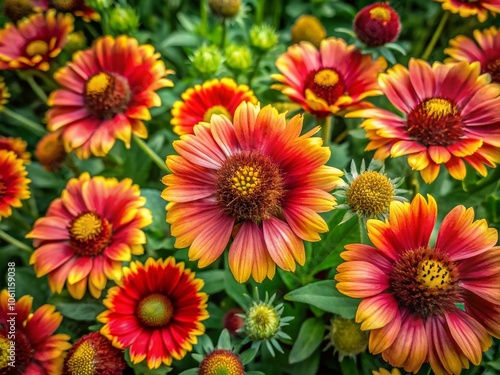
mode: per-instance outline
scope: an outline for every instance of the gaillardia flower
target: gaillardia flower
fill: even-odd
[[[463,35],[458,36],[449,42],[449,47],[443,51],[448,55],[452,57],[446,60],[446,62],[466,61],[471,63],[475,61],[479,61],[481,68],[481,72],[490,74],[493,82],[500,84],[500,31],[495,27],[491,27],[482,31],[478,30],[474,30],[473,34],[475,41]]]
[[[480,22],[486,21],[488,17],[488,11],[490,11],[494,16],[500,12],[500,0],[434,0],[441,3],[442,3],[442,8],[460,16],[464,18],[472,16],[477,16]]]
[[[23,160],[24,163],[29,163],[31,159],[30,153],[26,151],[27,149],[27,143],[22,138],[16,137],[6,137],[0,136],[0,150],[2,149],[14,152],[19,159]]]
[[[181,94],[182,100],[174,102],[172,110],[172,116],[171,123],[176,134],[180,135],[193,133],[193,127],[200,122],[210,122],[212,115],[217,114],[225,115],[231,121],[236,109],[243,101],[251,102],[257,105],[257,99],[251,89],[246,85],[238,85],[233,79],[227,78],[215,79],[205,82],[201,85],[196,85],[192,88],[189,88]]]
[[[64,362],[62,375],[122,375],[124,370],[127,366],[124,358],[123,351],[113,346],[111,341],[98,332],[92,332],[85,335],[76,341],[68,352]]]
[[[318,126],[300,137],[303,118],[298,115],[286,122],[284,113],[280,114],[269,105],[262,109],[244,101],[236,110],[232,121],[222,115],[213,115],[210,124],[202,122],[194,127],[194,134],[183,136],[172,144],[179,155],[167,156],[167,165],[173,173],[164,177],[162,181],[167,186],[161,197],[170,202],[167,206],[167,220],[171,225],[172,235],[176,237],[175,247],[180,248],[189,247],[189,260],[198,261],[198,267],[208,266],[222,254],[232,235],[234,239],[229,250],[229,266],[237,281],[244,282],[251,276],[260,283],[266,276],[270,278],[274,276],[276,264],[284,270],[295,271],[296,263],[305,264],[305,254],[303,240],[320,241],[319,233],[328,231],[327,224],[318,213],[330,211],[335,205],[335,199],[329,192],[340,182],[341,170],[324,165],[330,157],[330,148],[323,147],[320,138],[312,137],[318,130]]]
[[[18,69],[32,69],[45,71],[49,70],[51,60],[59,54],[67,40],[68,34],[73,31],[73,17],[69,14],[56,13],[54,9],[47,12],[35,14],[18,22],[16,26],[10,23],[6,24],[4,29],[0,30],[0,70],[5,69],[15,70]]]
[[[43,136],[38,142],[36,146],[35,152],[35,156],[44,169],[50,172],[58,171],[61,167],[66,158],[67,154],[64,147],[61,137],[60,131],[56,131],[54,132],[50,132]]]
[[[378,160],[408,155],[408,162],[411,168],[419,171],[424,181],[430,184],[438,176],[441,164],[444,164],[453,178],[461,180],[465,178],[466,172],[465,161],[484,177],[487,173],[486,165],[493,167],[500,161],[499,149],[500,145],[500,85],[489,84],[491,77],[487,74],[480,75],[480,66],[478,62],[473,63],[461,62],[454,64],[434,63],[432,67],[424,60],[410,59],[409,69],[397,64],[380,76],[379,81],[383,91],[392,104],[406,116],[402,117],[383,109],[365,109],[350,113],[345,117],[363,117],[368,119],[361,124],[370,140],[366,150],[376,150],[374,158]]]
[[[16,22],[20,20],[24,17],[36,12],[38,12],[46,9],[46,5],[47,0],[4,0],[3,5],[3,12],[12,22]]]
[[[354,31],[358,39],[368,46],[373,47],[381,46],[393,41],[398,37],[401,27],[399,16],[393,8],[388,3],[374,3],[376,4],[369,5],[360,10],[356,15],[353,22]]]
[[[10,94],[8,89],[4,81],[3,77],[0,77],[0,112],[3,110],[4,106],[4,105],[8,103],[8,99],[10,98]]]
[[[293,101],[300,103],[306,111],[320,117],[325,117],[331,114],[340,116],[356,109],[372,107],[372,104],[362,100],[368,97],[382,94],[377,82],[377,75],[386,68],[386,61],[381,57],[374,62],[369,54],[364,55],[352,45],[347,45],[345,41],[339,38],[332,37],[322,40],[318,51],[310,42],[304,42],[290,46],[287,51],[277,59],[276,65],[281,74],[275,74],[271,76],[282,83],[271,85],[272,88],[279,90]]]
[[[469,361],[476,365],[481,362],[482,352],[487,350],[492,343],[490,335],[500,337],[500,247],[496,246],[498,235],[495,229],[489,227],[484,219],[474,221],[474,211],[458,205],[444,217],[433,245],[430,241],[437,215],[437,204],[431,195],[427,201],[418,194],[411,203],[391,202],[389,221],[369,220],[367,226],[368,235],[373,245],[357,244],[347,245],[341,256],[345,261],[337,267],[337,289],[352,298],[362,298],[356,313],[356,321],[361,323],[361,330],[370,330],[369,349],[373,354],[381,353],[384,360],[396,367],[402,367],[408,372],[417,372],[424,362],[429,362],[435,375],[459,374],[463,368],[469,368]]]
[[[164,77],[173,71],[166,70],[164,64],[151,45],[139,45],[136,39],[121,35],[115,39],[110,36],[98,38],[89,49],[75,53],[71,62],[56,72],[54,78],[63,88],[53,91],[48,100],[48,105],[54,107],[47,112],[48,128],[51,132],[61,128],[61,136],[67,152],[74,151],[79,158],[85,159],[92,155],[105,156],[113,146],[116,139],[120,139],[129,147],[132,134],[142,138],[147,137],[147,130],[142,121],[151,119],[149,108],[161,105],[161,100],[155,91],[161,88],[172,86],[172,82]]]
[[[86,0],[48,0],[49,6],[55,9],[60,12],[71,13],[77,17],[81,17],[84,21],[88,22],[93,21],[99,21],[100,17],[99,13],[89,6],[87,4]]]
[[[27,178],[27,172],[23,160],[17,157],[15,152],[3,149],[0,149],[0,221],[2,217],[6,218],[12,215],[12,207],[22,207],[22,202],[20,201],[30,198],[30,191],[28,186],[31,180]]]
[[[8,291],[4,289],[0,293],[0,374],[22,374],[27,375],[36,374],[61,375],[63,360],[65,351],[72,346],[69,342],[70,336],[65,334],[54,334],[60,325],[63,319],[62,315],[55,311],[55,306],[47,304],[40,307],[32,313],[32,306],[33,298],[27,295],[23,296],[16,302],[14,296],[10,295]]]
[[[141,255],[146,238],[144,233],[141,229],[152,222],[151,212],[144,207],[145,198],[141,197],[139,187],[132,184],[132,180],[127,178],[119,182],[114,178],[105,178],[101,176],[91,178],[85,171],[79,178],[70,179],[60,198],[55,199],[50,205],[45,216],[36,221],[33,230],[25,236],[34,239],[35,250],[30,259],[38,278],[48,274],[49,286],[53,292],[61,293],[65,283],[73,298],[80,299],[84,296],[87,285],[92,296],[99,299],[108,279],[118,281],[122,276],[122,261],[131,261],[131,255]]]
[[[184,267],[184,263],[176,263],[172,256],[165,260],[148,258],[144,265],[138,261],[131,262],[128,268],[124,268],[124,276],[119,285],[109,289],[104,304],[108,309],[98,316],[97,320],[105,324],[101,329],[101,333],[112,341],[114,346],[121,349],[129,348],[131,361],[135,364],[145,360],[150,369],[158,368],[162,363],[169,366],[173,359],[181,360],[197,341],[197,336],[203,335],[205,329],[201,321],[208,318],[207,305],[208,294],[200,292],[204,280],[195,278],[194,273]]]

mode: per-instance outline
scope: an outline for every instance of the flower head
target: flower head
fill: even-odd
[[[489,73],[493,82],[500,84],[500,30],[493,26],[487,29],[481,30],[474,30],[473,34],[475,41],[463,35],[458,36],[449,42],[449,47],[443,51],[448,55],[452,57],[446,60],[446,62],[451,62],[466,61],[470,63],[475,61],[479,61],[482,73]]]
[[[35,156],[44,169],[50,172],[58,171],[61,167],[67,155],[61,137],[61,133],[62,132],[58,131],[48,133],[41,138],[38,142],[36,146],[35,152]]]
[[[423,60],[410,59],[409,69],[397,64],[379,77],[379,81],[383,91],[394,106],[406,116],[402,117],[384,109],[365,109],[348,114],[347,117],[363,117],[368,119],[361,124],[370,140],[366,150],[376,150],[374,158],[378,160],[406,155],[411,168],[419,171],[425,182],[430,183],[438,176],[441,164],[445,165],[452,177],[461,180],[466,176],[465,161],[483,176],[487,174],[486,165],[493,167],[500,161],[499,149],[500,145],[500,85],[489,84],[490,75],[480,75],[480,66],[478,62],[470,64],[466,62],[451,64],[436,63],[431,66]]]
[[[212,12],[220,17],[225,18],[233,18],[237,16],[240,11],[242,0],[209,0],[209,6]]]
[[[195,70],[203,76],[212,76],[216,74],[223,60],[222,54],[216,45],[212,45],[208,46],[204,45],[197,49],[193,52],[192,63]]]
[[[3,5],[3,9],[4,13],[12,22],[16,22],[29,15],[33,13],[38,12],[45,9],[47,0],[5,0]]]
[[[29,163],[31,159],[31,156],[29,152],[27,152],[27,143],[22,138],[14,137],[6,137],[0,136],[0,150],[4,150],[13,151],[19,159],[23,160],[24,163]]]
[[[132,33],[138,30],[140,20],[139,16],[134,8],[130,6],[123,7],[116,4],[110,11],[110,26],[113,31],[117,34],[123,34]]]
[[[330,211],[335,206],[335,200],[329,193],[340,181],[341,171],[325,165],[330,156],[329,148],[323,147],[320,139],[311,136],[318,131],[318,127],[301,136],[302,118],[299,114],[287,122],[284,114],[279,114],[270,106],[263,108],[244,102],[236,110],[232,121],[225,116],[213,115],[210,124],[200,123],[194,127],[194,134],[183,137],[173,145],[178,155],[167,156],[167,164],[173,173],[164,177],[163,182],[167,187],[161,195],[168,202],[167,222],[171,223],[172,236],[177,236],[175,246],[179,248],[189,247],[189,260],[199,260],[198,267],[205,267],[217,259],[223,252],[232,235],[233,240],[229,249],[229,264],[232,272],[238,282],[244,282],[251,276],[260,283],[265,277],[273,278],[276,264],[286,271],[295,271],[296,263],[305,264],[305,253],[303,241],[320,241],[319,233],[328,231],[327,224],[318,213]]]
[[[151,212],[144,207],[145,199],[141,197],[139,187],[132,184],[132,179],[125,179],[119,182],[114,178],[92,177],[87,173],[83,173],[80,177],[71,179],[60,197],[51,203],[45,216],[36,221],[33,229],[26,237],[33,238],[36,249],[29,260],[39,278],[47,274],[52,292],[61,293],[66,282],[69,293],[76,299],[82,299],[88,286],[90,293],[98,299],[106,285],[107,279],[118,280],[122,277],[122,261],[131,261],[131,255],[139,255],[143,253],[143,245],[146,240],[145,235],[141,229],[152,222]]]
[[[393,8],[388,3],[376,3],[362,8],[355,16],[353,24],[354,30],[357,38],[368,46],[373,47],[381,46],[393,41],[398,37],[401,27],[399,16]]]
[[[146,138],[148,133],[143,121],[151,118],[149,108],[161,105],[161,98],[155,93],[160,88],[172,86],[173,82],[163,77],[173,72],[167,69],[151,45],[139,45],[136,39],[126,36],[119,36],[115,39],[110,36],[98,38],[89,49],[75,53],[71,62],[56,72],[54,78],[63,88],[53,91],[48,100],[48,105],[52,107],[47,113],[48,129],[54,131],[61,129],[61,136],[67,152],[74,151],[79,158],[86,159],[92,155],[99,156],[106,156],[118,138],[129,148],[132,134],[142,138]]]
[[[267,51],[271,49],[275,46],[278,41],[278,36],[275,30],[270,26],[266,24],[260,24],[262,25],[253,24],[250,30],[250,44],[255,48],[261,51]]]
[[[247,69],[251,66],[252,62],[252,57],[250,49],[244,45],[237,45],[233,44],[227,46],[225,50],[225,62],[228,67],[235,70],[243,71]]]
[[[498,337],[500,332],[500,248],[496,246],[498,235],[495,229],[489,227],[484,219],[474,221],[474,211],[458,205],[444,217],[434,245],[429,242],[437,219],[437,204],[431,195],[427,201],[419,194],[410,203],[391,202],[389,221],[369,220],[367,224],[368,235],[373,245],[357,244],[347,245],[341,256],[345,261],[337,267],[336,281],[338,290],[350,297],[362,299],[356,313],[356,322],[361,323],[361,330],[370,330],[369,349],[373,354],[382,353],[382,357],[394,367],[403,367],[406,371],[416,373],[425,362],[429,362],[435,375],[459,374],[462,368],[469,366],[469,361],[477,366],[481,361],[482,354],[492,343],[490,335]]]
[[[230,308],[224,315],[223,320],[223,324],[224,328],[228,330],[231,335],[236,335],[238,330],[243,327],[244,323],[244,319],[240,315],[244,313],[244,310],[240,308]]]
[[[0,113],[3,109],[4,105],[8,103],[8,98],[10,98],[10,94],[8,88],[5,83],[3,77],[0,77]]]
[[[83,336],[75,342],[65,358],[62,375],[121,375],[126,366],[122,350],[113,347],[112,342],[98,332],[93,332]]]
[[[325,350],[333,346],[334,352],[338,352],[340,361],[342,361],[345,356],[353,357],[365,351],[368,343],[368,334],[360,329],[360,324],[354,321],[354,319],[347,319],[336,315],[336,317],[332,319],[328,328],[329,331],[325,339],[329,340]]]
[[[86,0],[49,0],[49,6],[55,9],[60,12],[71,13],[77,17],[81,17],[84,21],[88,22],[93,21],[99,21],[100,17],[99,13],[89,6],[87,4]]]
[[[246,85],[238,85],[233,79],[227,78],[222,78],[221,80],[215,79],[205,82],[201,85],[196,85],[192,88],[187,89],[181,96],[182,100],[176,101],[173,105],[171,122],[174,132],[180,135],[193,133],[193,127],[200,122],[210,122],[212,115],[224,115],[230,120],[232,120],[237,107],[244,101],[252,102],[253,104],[257,104],[257,99],[251,89]]]
[[[291,30],[291,38],[293,43],[299,43],[305,41],[312,43],[315,47],[319,47],[321,42],[326,36],[326,31],[324,27],[318,18],[312,15],[302,15],[293,23]]]
[[[20,201],[30,198],[30,191],[28,186],[31,180],[27,178],[27,172],[23,160],[17,157],[15,152],[4,149],[0,149],[0,221],[2,217],[6,218],[12,215],[12,207],[22,207],[22,202]]]
[[[281,74],[273,74],[273,78],[281,82],[280,84],[274,84],[272,88],[279,90],[293,101],[300,103],[304,109],[317,116],[325,117],[331,114],[341,115],[356,109],[373,107],[370,103],[362,100],[368,97],[382,94],[377,82],[377,75],[386,68],[386,61],[381,57],[373,61],[370,55],[364,55],[352,45],[348,46],[344,40],[333,37],[322,40],[319,51],[309,41],[290,46],[287,51],[276,60],[276,65]]]
[[[480,22],[486,21],[488,17],[488,11],[495,15],[500,13],[500,0],[435,0],[435,1],[442,3],[442,8],[460,16],[465,18],[472,16],[477,16]]]
[[[60,325],[63,318],[61,314],[55,311],[55,306],[46,304],[32,312],[33,297],[27,295],[23,296],[16,302],[14,297],[10,295],[8,291],[4,289],[0,293],[0,374],[11,374],[9,364],[9,355],[13,355],[15,366],[14,374],[36,374],[61,375],[64,354],[72,345],[68,342],[71,336],[64,334],[54,334]],[[11,324],[14,316],[14,326]]]
[[[201,321],[208,318],[207,305],[208,296],[200,291],[203,285],[203,280],[195,278],[194,273],[184,267],[184,263],[177,263],[170,257],[165,260],[149,258],[144,264],[138,261],[131,262],[129,267],[124,269],[124,278],[118,285],[109,289],[104,305],[109,308],[97,317],[98,321],[106,324],[101,328],[101,333],[112,340],[114,346],[121,349],[129,348],[131,361],[135,364],[146,359],[147,365],[150,369],[158,368],[162,363],[169,366],[173,359],[181,360],[197,341],[197,337],[203,334],[205,329]]]
[[[73,31],[73,17],[68,14],[57,13],[53,10],[45,13],[41,13],[35,14],[18,22],[16,27],[10,23],[5,25],[4,29],[0,30],[0,70],[5,69],[15,70],[18,69],[33,69],[45,71],[49,70],[51,60],[59,54],[67,40],[69,33]]]

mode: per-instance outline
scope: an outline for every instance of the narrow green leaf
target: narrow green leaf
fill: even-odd
[[[246,365],[252,362],[256,355],[258,351],[257,348],[250,348],[240,354],[239,355],[240,359],[243,365]]]
[[[293,364],[304,360],[310,356],[320,345],[323,339],[325,327],[321,319],[315,318],[309,318],[302,324],[297,338],[291,350],[289,357],[289,363]]]
[[[224,270],[209,270],[205,271],[197,272],[196,276],[204,280],[204,285],[202,291],[210,295],[212,295],[223,290],[225,286],[224,281],[225,276],[224,274]]]

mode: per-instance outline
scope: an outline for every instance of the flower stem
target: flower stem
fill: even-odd
[[[321,127],[321,136],[325,145],[328,146],[331,144],[332,128],[332,116],[328,116],[324,117],[317,117],[317,122]]]
[[[258,25],[262,24],[264,17],[264,13],[265,3],[267,3],[263,0],[258,0],[256,10],[255,19],[255,23]]]
[[[226,40],[227,28],[227,23],[225,18],[223,18],[222,23],[222,28],[221,45],[221,50],[224,50]]]
[[[255,76],[256,72],[257,72],[261,61],[264,54],[260,52],[258,52],[257,57],[255,61],[253,70],[252,71],[248,77],[248,85],[250,86],[252,81]]]
[[[449,17],[450,12],[446,11],[445,11],[433,35],[422,56],[422,60],[427,60],[430,55],[435,47],[436,43],[440,36]]]
[[[360,242],[363,244],[371,244],[367,232],[367,228],[366,223],[367,225],[367,220],[360,215],[358,215],[359,221],[360,238]]]
[[[36,82],[33,75],[29,74],[30,75],[21,76],[30,86],[35,93],[39,98],[39,99],[45,103],[46,103],[48,98],[46,94],[42,89]]]
[[[0,228],[0,238],[18,248],[29,253],[30,253],[34,252],[32,248],[13,237],[8,234],[2,230]]]
[[[168,173],[172,173],[171,172],[166,165],[166,164],[149,146],[149,145],[136,135],[133,135],[133,139],[138,146],[143,150],[160,169]]]
[[[47,133],[45,129],[39,124],[19,114],[12,111],[6,107],[4,107],[2,111],[2,113],[17,121],[21,124],[28,130],[39,136],[43,136]]]
[[[206,34],[208,30],[208,1],[206,0],[202,0],[200,4],[200,28],[199,30],[202,35],[206,35]]]

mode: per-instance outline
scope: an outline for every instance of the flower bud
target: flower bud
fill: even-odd
[[[222,61],[222,56],[216,45],[212,45],[210,46],[203,46],[194,51],[193,59],[192,60],[194,68],[199,72],[205,75],[214,75],[218,70]]]
[[[338,316],[331,320],[330,332],[327,337],[330,341],[327,347],[333,346],[334,352],[338,352],[340,361],[347,356],[353,357],[366,349],[368,342],[368,337],[367,333],[361,330],[360,325],[352,319],[346,319]]]
[[[251,66],[252,62],[252,56],[250,50],[244,45],[240,46],[236,45],[228,45],[225,50],[225,61],[228,66],[233,69],[238,70],[246,70]]]
[[[273,48],[276,44],[278,40],[278,36],[272,27],[265,24],[260,25],[253,25],[250,31],[250,42],[253,47],[262,51],[267,51]]]
[[[139,26],[139,18],[134,9],[130,7],[123,7],[117,6],[111,10],[110,15],[110,26],[113,31],[117,34],[128,34],[137,30]]]
[[[223,18],[234,18],[238,13],[240,9],[241,5],[241,0],[209,0],[209,6],[212,12],[217,15]]]
[[[398,37],[401,27],[399,16],[394,9],[385,3],[375,3],[360,10],[355,17],[353,25],[355,33],[358,39],[370,47],[377,47],[393,41]]]
[[[309,41],[317,47],[319,47],[320,43],[326,36],[326,31],[324,27],[318,18],[314,16],[310,15],[301,15],[295,22],[292,27],[291,31],[291,35],[293,43],[298,43],[302,41]]]
[[[63,49],[66,51],[70,53],[83,49],[87,46],[87,41],[85,36],[83,32],[81,31],[76,31],[69,34],[67,43],[64,45]]]

